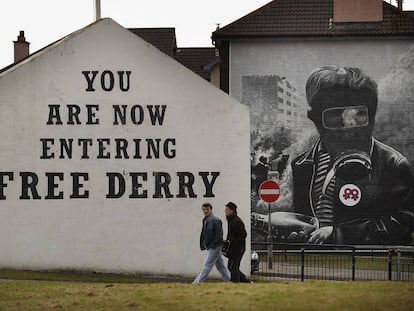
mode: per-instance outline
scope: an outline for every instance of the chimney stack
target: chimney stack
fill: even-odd
[[[397,0],[397,6],[400,11],[404,10],[403,9],[403,0]]]
[[[26,41],[24,34],[24,31],[20,31],[18,38],[17,36],[17,41],[13,41],[14,43],[14,62],[16,63],[24,59],[29,56],[29,45],[30,43]]]
[[[338,23],[362,23],[383,22],[383,0],[334,0],[334,11],[333,22]]]

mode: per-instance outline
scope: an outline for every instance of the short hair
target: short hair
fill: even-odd
[[[309,105],[312,107],[315,103],[313,102],[316,96],[322,90],[337,87],[342,87],[357,90],[367,90],[372,98],[371,104],[376,108],[378,100],[378,96],[377,83],[360,69],[358,68],[350,67],[324,66],[313,70],[308,79],[306,85],[306,97]]]
[[[212,209],[213,208],[211,204],[207,202],[202,204],[202,208],[206,207]]]
[[[230,209],[234,211],[235,212],[237,212],[237,206],[236,204],[232,202],[228,202],[225,206]]]

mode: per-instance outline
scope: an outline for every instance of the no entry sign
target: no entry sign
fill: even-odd
[[[276,202],[280,195],[280,188],[277,182],[276,182],[272,180],[269,180],[262,182],[259,188],[259,195],[262,200],[268,203],[271,203]]]

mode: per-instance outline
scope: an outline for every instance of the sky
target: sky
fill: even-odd
[[[211,47],[211,34],[216,28],[218,23],[222,27],[238,19],[268,3],[271,0],[209,0],[205,1],[195,0],[152,0],[148,1],[136,0],[101,0],[101,18],[110,17],[125,28],[164,27],[174,27],[176,31],[177,43],[178,47]],[[13,42],[17,39],[20,29],[25,32],[26,41],[30,42],[30,54],[71,33],[88,25],[94,21],[94,6],[95,0],[0,0],[0,11],[2,15],[0,22],[0,69],[13,62]],[[403,10],[414,10],[414,0],[404,0]],[[395,0],[385,0],[391,2],[395,3]]]

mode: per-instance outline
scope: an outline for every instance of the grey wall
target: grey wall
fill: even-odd
[[[409,51],[410,46],[414,43],[414,39],[410,40],[403,38],[382,39],[368,38],[352,38],[348,39],[313,39],[279,40],[270,41],[258,40],[246,42],[232,40],[230,50],[230,94],[241,102],[242,88],[242,76],[261,75],[283,75],[296,86],[298,90],[304,92],[306,80],[312,70],[322,65],[354,66],[362,69],[379,83],[382,78],[391,71],[401,57]]]
[[[280,152],[290,154],[290,160],[308,149],[313,143],[317,135],[314,125],[305,117],[307,108],[305,92],[305,83],[311,72],[318,67],[328,65],[358,67],[377,82],[379,98],[374,136],[402,153],[410,162],[414,164],[414,144],[411,137],[414,129],[414,39],[400,38],[354,38],[294,39],[267,40],[263,39],[241,41],[233,40],[230,45],[230,95],[250,106],[251,124],[251,145],[252,195],[251,204],[253,215],[252,219],[257,219],[252,224],[253,240],[262,241],[266,240],[266,232],[261,232],[268,213],[267,204],[260,200],[256,192],[259,183],[256,167],[260,156],[266,156],[270,162],[275,159],[272,170],[276,168],[280,160]],[[276,203],[271,204],[271,212],[279,212],[276,227],[285,220],[285,223],[292,221],[292,215],[284,213],[293,211],[292,197],[293,187],[288,164],[288,169],[279,180],[282,195]]]

